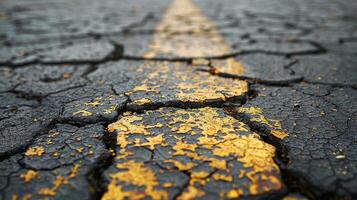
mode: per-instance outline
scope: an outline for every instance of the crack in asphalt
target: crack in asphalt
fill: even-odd
[[[113,120],[99,119],[92,122],[83,122],[77,123],[69,119],[63,119],[59,117],[54,118],[51,122],[35,135],[30,142],[12,151],[0,156],[0,162],[13,156],[23,154],[27,148],[31,146],[37,138],[45,134],[52,129],[58,124],[67,124],[75,126],[79,128],[91,124],[100,124],[106,127],[117,120],[124,112],[141,113],[151,110],[156,110],[169,107],[185,109],[213,107],[216,108],[223,108],[227,114],[246,124],[252,131],[258,133],[264,142],[275,147],[276,150],[274,162],[278,165],[284,184],[288,189],[278,196],[280,197],[292,193],[299,193],[313,199],[329,198],[334,195],[329,193],[320,196],[315,192],[316,188],[297,173],[286,168],[290,161],[288,148],[283,145],[280,139],[268,133],[265,127],[252,123],[247,115],[236,112],[236,109],[246,104],[257,97],[258,93],[251,88],[256,84],[267,86],[288,87],[292,88],[297,85],[303,84],[312,85],[320,85],[327,86],[331,88],[348,88],[357,89],[357,85],[349,84],[332,83],[306,80],[303,76],[286,80],[268,80],[251,76],[222,73],[217,74],[210,70],[199,69],[199,71],[207,72],[212,76],[248,81],[248,97],[237,99],[235,97],[222,100],[217,100],[210,102],[195,102],[191,103],[175,100],[164,103],[158,102],[152,102],[138,108],[128,108],[128,104],[132,102],[130,95],[124,94],[127,98],[122,107],[118,106],[116,110],[117,114],[113,118]],[[42,61],[38,59],[30,62],[17,64],[12,62],[0,63],[5,68],[16,69],[31,66],[35,64],[39,64],[47,66],[54,65],[79,65],[90,64],[89,68],[79,76],[90,82],[88,76],[100,68],[102,64],[114,61],[130,60],[139,61],[155,61],[163,63],[167,61],[180,62],[187,64],[191,64],[196,58],[211,60],[215,59],[222,60],[242,55],[257,54],[274,55],[283,56],[287,58],[298,55],[307,55],[326,54],[328,51],[324,46],[317,42],[309,40],[295,40],[296,43],[309,43],[317,49],[302,51],[297,51],[292,53],[288,53],[280,51],[272,51],[259,49],[236,51],[216,56],[188,57],[160,57],[160,56],[149,58],[144,56],[128,55],[124,53],[125,47],[115,42],[111,42],[115,49],[104,58],[99,60],[93,59],[63,62]],[[92,199],[101,199],[106,191],[108,183],[104,178],[104,173],[114,162],[115,154],[108,154],[100,157],[86,177],[90,185],[90,189],[93,193]],[[117,32],[102,34],[87,34],[70,36],[71,39],[86,37],[100,39],[120,33],[144,35],[148,35],[154,32],[160,33],[160,31],[150,30],[131,30],[146,24],[155,19],[155,15],[149,13],[144,18],[137,22],[130,24],[121,31]],[[11,93],[22,99],[31,100],[35,100],[40,104],[34,108],[42,106],[42,100],[51,95],[77,88],[85,87],[86,83],[80,85],[71,87],[44,95],[37,95],[30,92],[28,93],[16,90],[18,85],[11,89],[2,93]],[[115,151],[117,145],[116,137],[118,133],[110,133],[107,129],[101,140],[109,152]],[[35,169],[39,171],[49,171],[73,164],[65,164],[52,168],[33,168],[22,162],[23,157],[17,161],[22,169]],[[175,199],[181,195],[189,186],[191,174],[187,171],[182,172],[189,178],[183,186],[179,188],[179,192],[174,197]],[[296,73],[291,67],[296,64],[299,60],[294,60],[283,67],[290,71],[291,75]],[[267,16],[274,18],[281,18],[281,15],[270,13],[259,13],[256,15]],[[339,42],[344,43],[357,41],[355,37],[348,38],[340,38]],[[53,38],[46,38],[42,40],[29,42],[29,44],[52,41],[57,40]],[[12,172],[7,176],[7,184],[0,191],[2,191],[8,187],[10,183],[9,178],[20,170]],[[328,93],[322,96],[307,94],[327,101],[325,97],[331,94],[329,90]],[[303,31],[300,35],[306,35],[310,33],[309,28],[300,27]],[[53,79],[42,79],[41,82],[54,82],[60,80],[55,78]],[[154,162],[155,150],[147,149],[152,152],[150,162]],[[113,84],[111,84],[111,90],[117,96],[122,95],[115,90]],[[245,15],[253,17],[253,14],[246,11]],[[221,25],[222,29],[233,25]],[[212,171],[208,177],[212,176],[215,171]],[[328,101],[337,108],[339,106]],[[78,158],[75,162],[84,158]],[[131,79],[126,77],[128,82]],[[64,107],[60,113],[64,112]]]

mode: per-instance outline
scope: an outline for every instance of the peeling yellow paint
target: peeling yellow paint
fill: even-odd
[[[45,151],[43,147],[41,146],[36,146],[28,148],[26,152],[25,153],[26,156],[42,156]]]
[[[246,68],[241,61],[237,61],[233,58],[229,58],[225,60],[214,60],[212,63],[212,67],[216,70],[215,73],[224,73],[238,75],[244,75],[246,72]]]
[[[115,110],[116,112],[117,106],[118,105],[114,105],[108,108],[103,110],[103,113],[106,114],[110,114],[114,112]]]
[[[25,183],[29,182],[38,177],[39,173],[36,171],[32,170],[28,170],[27,172],[20,175],[20,179],[21,177]]]
[[[94,114],[86,110],[80,110],[75,112],[74,111],[73,115],[80,115],[84,117],[87,117],[92,115]]]
[[[52,187],[48,187],[39,189],[38,194],[44,196],[52,196],[50,197],[56,196],[56,193],[57,191],[61,186],[69,184],[70,180],[74,179],[79,171],[80,170],[80,166],[79,164],[75,164],[69,173],[67,177],[65,177],[58,175],[56,177],[52,184]]]
[[[212,175],[213,179],[217,180],[218,181],[232,182],[233,178],[232,176],[228,175],[220,174],[216,173]]]
[[[101,97],[97,97],[94,101],[90,102],[86,102],[83,104],[87,106],[96,107],[102,105],[101,100],[102,98]]]
[[[235,79],[222,78],[216,76],[212,76],[206,73],[200,73],[182,63],[174,62],[176,63],[164,63],[154,62],[150,64],[145,64],[138,67],[147,73],[149,73],[148,77],[140,83],[140,85],[135,87],[127,92],[125,93],[128,95],[139,93],[141,95],[132,95],[130,105],[148,105],[154,102],[150,99],[156,99],[158,102],[160,98],[164,101],[176,100],[174,101],[202,103],[213,101],[224,101],[229,99],[242,97],[248,93],[248,82]]]
[[[111,181],[108,187],[108,191],[103,195],[102,200],[113,200],[129,198],[141,199],[146,196],[152,199],[167,199],[168,195],[166,191],[160,190],[154,188],[159,185],[155,173],[149,169],[145,167],[143,163],[138,163],[134,161],[128,161],[128,162],[117,164],[117,168],[123,170],[127,171],[121,171],[111,175]],[[126,183],[126,184],[140,187],[144,187],[144,191],[140,193],[140,192],[134,190],[128,191],[123,191],[121,186],[117,185],[120,183]]]
[[[50,196],[55,196],[56,194],[56,190],[62,185],[68,184],[68,180],[61,176],[57,176],[53,183],[53,186],[50,188],[41,188],[38,192],[39,195]]]
[[[166,183],[164,183],[163,186],[165,188],[170,188],[174,185],[172,183],[168,182]]]
[[[176,160],[165,160],[165,163],[172,163],[175,167],[181,171],[186,171],[191,169],[195,167],[196,166],[195,164],[190,162],[188,163],[182,163]]]
[[[146,98],[141,98],[143,99],[139,99],[132,102],[135,104],[140,105],[144,105],[152,103],[152,101],[151,100]]]
[[[229,199],[236,199],[242,196],[243,195],[243,191],[240,189],[234,189],[230,190],[228,193],[227,191],[226,197]]]
[[[168,148],[169,158],[163,161],[174,166],[170,169],[180,171],[189,172],[193,170],[201,163],[207,163],[212,170],[220,170],[220,172],[214,173],[211,178],[208,178],[208,173],[203,171],[195,172],[191,172],[190,185],[191,191],[186,190],[188,196],[199,191],[196,184],[205,185],[207,181],[212,179],[216,181],[232,182],[233,180],[231,173],[236,173],[236,178],[249,180],[250,183],[241,188],[236,188],[236,192],[243,196],[243,189],[248,194],[253,195],[257,195],[276,190],[280,190],[282,186],[279,169],[273,159],[275,155],[275,148],[267,143],[263,142],[259,136],[253,132],[249,131],[246,125],[227,115],[221,110],[215,108],[183,109],[177,109],[174,111],[167,111],[167,108],[162,108],[154,111],[148,111],[143,114],[139,114],[127,113],[115,123],[109,125],[109,131],[118,131],[117,142],[120,147],[121,152],[117,157],[119,160],[123,158],[130,159],[126,154],[128,146],[145,146],[154,151],[159,146]],[[233,159],[242,164],[245,169],[237,172],[230,172],[226,159]],[[176,156],[182,156],[187,157],[193,161],[185,162],[178,160]],[[160,123],[154,122],[157,120],[147,120],[153,118],[165,118],[164,122]],[[189,143],[183,139],[191,136],[196,139]],[[198,148],[208,153],[207,155],[200,155]],[[163,130],[171,130],[171,133],[159,134]],[[178,137],[172,134],[187,135],[183,137]],[[144,135],[146,142],[140,137],[135,137]],[[169,146],[166,142],[169,139],[171,142]],[[221,195],[228,195],[225,192]]]
[[[158,91],[158,87],[160,87],[155,85],[153,86],[149,86],[146,84],[142,84],[144,85],[135,86],[130,92],[126,93],[129,94],[137,92],[152,92],[157,93]]]
[[[193,186],[189,186],[186,191],[181,194],[181,195],[177,197],[177,200],[191,200],[204,196],[205,192],[202,191]]]
[[[230,98],[235,97],[239,97],[245,94],[248,90],[248,86],[247,82],[238,80],[218,78],[214,76],[208,76],[204,79],[200,79],[196,77],[191,77],[190,82],[182,82],[176,85],[180,92],[176,94],[177,98],[185,102],[206,102],[210,100],[222,100],[224,101]]]
[[[147,142],[143,143],[136,143],[135,146],[147,146],[150,150],[154,150],[156,144],[157,145],[166,146],[165,142],[164,144],[164,138],[162,133],[161,135],[159,135],[152,137],[146,137]]]

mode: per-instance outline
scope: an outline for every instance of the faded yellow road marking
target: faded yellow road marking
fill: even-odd
[[[110,124],[108,128],[109,132],[118,132],[117,144],[120,148],[117,158],[117,163],[118,172],[111,174],[112,180],[103,199],[121,199],[115,192],[120,190],[126,185],[134,186],[133,190],[124,190],[125,197],[133,197],[137,193],[143,194],[142,198],[148,197],[162,199],[167,199],[167,190],[164,189],[168,182],[159,182],[160,173],[154,172],[148,167],[134,161],[141,152],[135,151],[135,147],[144,147],[151,150],[165,149],[166,157],[161,165],[172,173],[179,171],[184,172],[190,172],[189,186],[178,199],[192,199],[205,195],[203,188],[207,183],[214,184],[221,182],[231,183],[221,190],[222,195],[228,197],[230,190],[238,190],[242,196],[257,195],[281,189],[282,185],[280,178],[280,170],[273,160],[275,153],[274,147],[262,141],[258,135],[250,131],[246,125],[234,118],[225,114],[222,109],[212,108],[186,109],[162,108],[154,111],[147,111],[143,114],[125,113],[117,122]],[[133,164],[141,169],[134,172],[134,166],[123,173],[121,166]],[[196,167],[207,164],[208,169],[198,169]],[[151,177],[149,181],[143,181],[143,177]],[[216,171],[211,176],[210,171]],[[161,118],[161,123],[156,121]],[[176,183],[170,182],[171,186]],[[182,157],[189,158],[183,160]]]
[[[242,196],[259,195],[282,189],[282,185],[279,168],[274,161],[275,148],[261,140],[258,135],[249,130],[247,126],[237,120],[222,113],[221,109],[205,108],[188,110],[163,108],[155,111],[147,111],[142,114],[125,113],[118,121],[107,126],[109,132],[117,132],[117,145],[120,149],[116,158],[118,172],[110,173],[111,181],[102,199],[106,200],[132,198],[143,199],[148,197],[152,199],[167,199],[169,194],[165,188],[173,187],[175,183],[159,181],[162,172],[154,172],[149,165],[136,162],[138,152],[134,148],[143,147],[152,151],[164,147],[168,157],[162,164],[174,173],[174,171],[190,172],[189,185],[177,199],[194,199],[205,195],[204,187],[206,183],[230,182],[225,191],[221,190],[220,197],[225,198],[237,198]],[[231,47],[224,40],[215,27],[190,0],[174,0],[165,13],[162,20],[158,25],[154,36],[149,46],[150,51],[145,54],[146,57],[165,56],[192,57],[209,57],[230,53]],[[191,69],[182,70],[182,63],[169,64],[162,62],[154,67],[146,63],[139,69],[148,74],[148,78],[140,85],[127,93],[131,95],[141,93],[156,95],[165,91],[160,91],[161,86],[174,83],[175,86],[168,87],[172,93],[177,90],[181,92],[174,97],[184,102],[200,102],[210,99],[226,99],[218,91],[225,91],[226,95],[231,93],[235,96],[247,91],[247,82],[227,79],[221,80],[211,80],[212,76],[208,76],[196,73]],[[240,74],[245,72],[245,66],[231,58],[222,61],[222,69]],[[135,104],[149,104],[154,101],[148,95],[141,99],[133,99]],[[209,170],[217,170],[210,178],[209,171],[197,171],[197,165],[207,164]],[[238,164],[239,168],[233,168],[233,164],[226,161],[231,159]],[[223,87],[217,84],[221,81],[229,81],[232,86],[225,82],[220,85],[230,87]],[[205,63],[205,60],[197,60],[198,63]],[[191,161],[179,160],[183,157]],[[133,189],[124,189],[130,185]],[[146,177],[150,182],[143,181]],[[160,123],[155,119],[162,119]],[[202,150],[206,154],[200,154]]]
[[[156,32],[150,45],[149,46],[151,50],[145,55],[149,57],[159,54],[172,55],[184,57],[203,57],[227,53],[231,49],[229,45],[225,43],[223,39],[213,25],[190,0],[175,0],[170,6],[164,14],[162,20],[156,28]]]
[[[225,42],[223,38],[219,33],[213,23],[206,18],[198,7],[193,4],[190,0],[175,0],[170,6],[165,13],[162,20],[156,28],[156,32],[150,45],[149,44],[150,51],[146,53],[145,57],[153,57],[159,55],[170,55],[182,57],[209,57],[223,55],[229,53],[231,50],[231,46]],[[232,72],[242,74],[247,70],[238,62],[237,62],[232,58],[230,58],[225,60],[223,65],[225,72]]]

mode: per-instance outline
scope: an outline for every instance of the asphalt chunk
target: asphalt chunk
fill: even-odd
[[[295,60],[284,58],[286,57],[281,56],[262,54],[264,53],[260,53],[256,54],[245,55],[239,56],[234,59],[218,60],[211,60],[210,67],[211,73],[225,77],[229,77],[234,78],[250,80],[256,82],[269,84],[286,84],[299,81],[302,79],[302,76],[297,75],[292,71],[290,69],[286,69],[286,66],[290,66]]]
[[[357,73],[356,64],[356,60],[354,56],[346,55],[342,55],[331,54],[327,55],[301,56],[295,58],[299,61],[294,65],[290,67],[298,74],[304,77],[307,82],[318,83],[323,83],[333,85],[348,85],[352,86],[357,87],[357,77],[354,75]]]
[[[80,128],[68,125],[57,124],[55,128],[49,131],[48,134],[37,138],[33,144],[26,151],[21,159],[17,156],[13,157],[1,163],[3,169],[2,174],[7,177],[9,182],[6,187],[2,188],[1,193],[5,199],[24,198],[37,199],[41,198],[62,199],[75,199],[82,198],[89,199],[92,194],[91,186],[88,182],[87,175],[98,162],[108,157],[109,153],[101,139],[104,134],[104,127],[100,125],[91,125]],[[22,163],[19,167],[18,163]],[[22,168],[25,164],[26,168]]]
[[[71,88],[67,90],[52,94],[42,100],[44,107],[49,107],[54,109],[61,113],[58,118],[60,121],[83,125],[87,123],[95,123],[103,121],[113,120],[117,117],[118,113],[125,105],[127,101],[127,97],[123,94],[116,94],[112,89],[111,85],[104,85],[100,86],[96,85],[88,85],[81,87],[75,88]]]
[[[0,124],[1,128],[0,147],[0,157],[8,156],[20,151],[31,143],[34,137],[42,133],[59,114],[59,112],[46,108],[38,107],[38,102],[35,100],[25,100],[10,93],[4,93],[0,95],[0,104],[1,115]]]
[[[284,139],[279,143],[283,149],[284,157],[288,160],[286,164],[286,170],[292,180],[300,181],[304,187],[303,190],[310,192],[317,197],[324,197],[332,194],[336,197],[345,198],[349,198],[356,195],[354,190],[355,182],[356,163],[355,144],[356,138],[354,134],[356,130],[356,96],[352,89],[335,89],[322,86],[305,86],[297,89],[285,88],[267,88],[259,87],[258,91],[259,93],[258,97],[252,100],[240,108],[237,108],[238,115],[253,127],[265,134],[272,139]],[[321,95],[310,94],[311,89],[318,91],[322,87],[321,90],[328,90],[328,93],[322,92]],[[281,134],[275,135],[276,131],[284,131],[289,134],[281,138]],[[270,118],[279,120],[277,122],[269,120]]]
[[[126,113],[115,122],[108,126],[109,134],[116,134],[117,141],[116,154],[113,165],[105,173],[110,182],[102,199],[129,198],[136,194],[140,194],[142,198],[181,199],[220,198],[266,195],[273,192],[283,191],[284,187],[280,177],[280,171],[273,159],[275,155],[275,148],[261,140],[259,136],[253,132],[243,123],[225,114],[222,109],[212,108],[189,109],[163,108],[153,111],[147,111],[142,114]],[[170,173],[174,176],[165,176]]]
[[[131,102],[128,103],[127,109],[138,110],[147,105],[148,107],[167,106],[184,107],[190,106],[201,107],[207,105],[219,105],[228,100],[244,100],[248,90],[247,83],[239,80],[234,80],[211,76],[209,74],[195,71],[195,69],[187,65],[181,63],[157,62],[147,62],[137,67],[137,71],[146,75],[141,81],[136,83],[134,87],[124,93],[130,97]],[[119,93],[123,89],[120,87],[115,87],[114,88]]]
[[[111,43],[104,41],[83,41],[79,42],[76,42],[65,46],[61,48],[55,48],[49,51],[44,52],[40,54],[40,61],[44,63],[56,63],[87,62],[98,62],[103,60],[111,56],[111,54],[115,51],[115,47]]]
[[[26,67],[12,70],[12,77],[14,82],[19,83],[11,91],[23,94],[29,96],[39,97],[39,98],[47,96],[51,94],[56,93],[67,90],[71,88],[79,87],[85,85],[88,81],[81,77],[90,67],[86,65],[79,66],[71,65],[66,66],[54,65],[31,65]]]
[[[53,48],[61,48],[62,44],[58,42],[52,42],[54,43],[37,44],[25,45],[27,44],[19,45],[15,45],[5,46],[5,45],[0,48],[1,53],[0,62],[3,65],[22,65],[31,64],[38,61],[39,57],[39,53],[40,54],[45,51],[51,50]]]
[[[86,160],[86,162],[94,163],[98,156],[107,153],[107,152],[102,141],[104,127],[97,125],[89,125],[82,128],[78,128],[70,125],[57,124],[54,128],[49,131],[48,134],[38,137],[31,146],[29,146],[25,152],[24,158],[21,162],[25,164],[29,168],[36,170],[46,170],[58,168],[62,166],[70,165],[80,160]]]

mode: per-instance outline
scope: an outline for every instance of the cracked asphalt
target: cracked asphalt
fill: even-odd
[[[0,200],[62,199],[100,199],[104,200],[141,199],[245,199],[249,200],[272,199],[292,200],[315,199],[357,200],[357,1],[289,0],[134,0],[128,1],[108,0],[104,1],[84,0],[1,0],[0,8]]]

